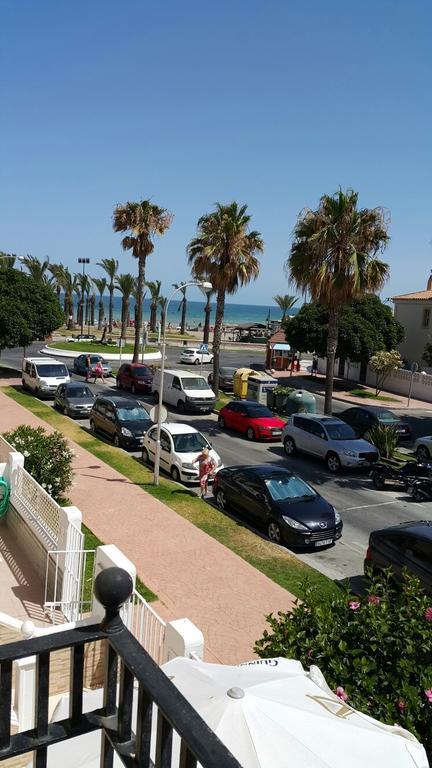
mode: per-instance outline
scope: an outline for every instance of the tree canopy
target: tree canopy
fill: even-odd
[[[30,276],[18,270],[0,267],[0,349],[28,346],[37,339],[43,339],[64,322],[64,317],[53,289],[50,285],[34,279]]]
[[[404,328],[394,317],[390,308],[374,295],[367,295],[351,301],[341,312],[337,350],[335,356],[357,362],[367,362],[373,354],[381,350],[391,350],[404,339]],[[327,308],[317,303],[311,303],[303,306],[295,317],[291,318],[285,325],[285,335],[292,348],[302,352],[313,351],[324,358],[326,351],[329,314]]]

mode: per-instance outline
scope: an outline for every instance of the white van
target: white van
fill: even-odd
[[[70,382],[70,378],[68,370],[65,364],[55,359],[38,357],[36,358],[24,358],[22,365],[22,388],[32,391],[40,397],[53,397],[59,385]]]
[[[169,369],[164,371],[164,390],[161,398],[160,393],[160,369],[155,372],[152,384],[152,391],[154,395],[154,399],[156,403],[161,400],[166,403],[174,406],[181,412],[187,411],[202,412],[211,412],[215,406],[216,400],[215,394],[204,377],[192,372],[186,372],[182,370]]]

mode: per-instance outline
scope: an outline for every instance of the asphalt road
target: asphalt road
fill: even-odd
[[[329,473],[323,463],[307,456],[296,456],[290,459],[285,456],[281,444],[251,442],[233,433],[223,432],[218,428],[216,415],[187,415],[188,422],[204,433],[221,457],[225,465],[273,463],[289,466],[310,482],[341,514],[344,523],[343,538],[333,547],[306,553],[295,553],[304,561],[334,579],[350,578],[355,579],[361,575],[370,530],[410,520],[432,519],[432,511],[430,505],[416,503],[399,490],[377,491],[373,488],[367,471],[357,472],[344,472],[336,476]],[[245,351],[223,351],[221,363],[225,365],[234,365],[256,366],[263,365],[265,352]],[[408,419],[412,424],[415,434],[432,434],[432,412],[420,411],[409,411]],[[2,353],[2,362],[20,368],[22,350],[9,350]],[[177,367],[181,347],[167,349],[167,365]],[[105,391],[115,383],[113,378],[105,384],[90,385],[95,392]],[[340,412],[346,407],[344,403],[334,400],[334,414]],[[186,419],[170,409],[169,421],[178,421]],[[316,395],[317,411],[323,412],[323,397]],[[34,345],[30,353],[35,354],[42,345]],[[81,421],[82,426],[88,427],[88,421]],[[151,397],[144,397],[149,402],[153,402]],[[206,371],[211,366],[203,366]]]

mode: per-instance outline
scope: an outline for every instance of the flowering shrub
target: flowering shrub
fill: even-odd
[[[296,602],[293,612],[267,616],[272,632],[265,631],[263,637],[256,642],[255,650],[262,657],[280,656],[299,659],[305,667],[315,664],[321,669],[329,685],[343,701],[387,724],[397,723],[415,734],[424,745],[430,758],[432,754],[432,598],[424,594],[417,579],[405,572],[401,590],[393,588],[389,573],[368,579],[366,595],[356,598],[344,590],[327,602],[318,602],[312,588],[306,587],[305,600]]]
[[[65,493],[71,485],[73,477],[72,468],[73,451],[69,448],[66,438],[58,431],[47,433],[42,427],[34,428],[25,425],[21,425],[14,430],[4,434],[4,438],[18,451],[24,455],[24,467],[50,495],[57,501],[63,501]]]

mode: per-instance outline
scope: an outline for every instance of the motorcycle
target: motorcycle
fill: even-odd
[[[413,499],[415,501],[419,502],[432,500],[432,477],[427,478],[423,477],[418,479],[413,479],[409,482],[407,490],[409,494]]]
[[[432,478],[432,463],[428,462],[407,462],[401,467],[395,467],[385,464],[377,464],[370,473],[374,487],[378,490],[384,490],[386,482],[402,485],[407,491],[410,483],[420,478]]]

